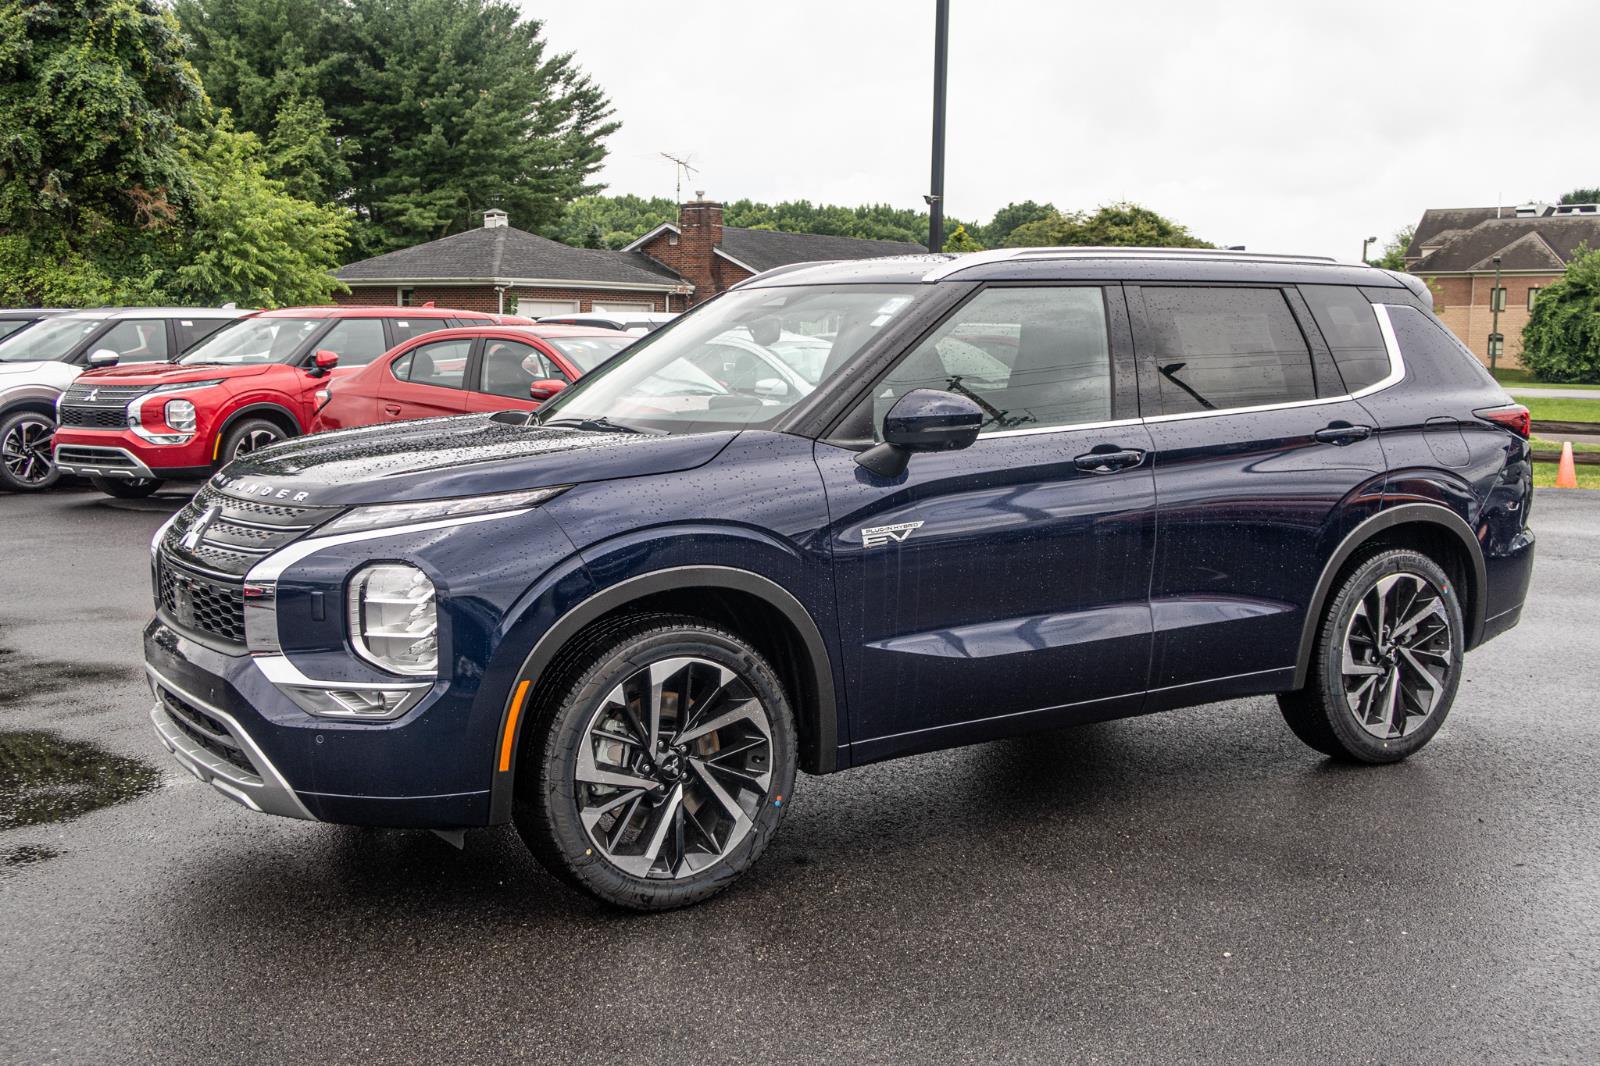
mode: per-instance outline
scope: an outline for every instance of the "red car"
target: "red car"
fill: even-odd
[[[175,364],[144,364],[92,369],[77,378],[58,401],[54,454],[61,471],[87,476],[103,491],[122,498],[149,495],[166,479],[202,477],[241,454],[311,430],[317,391],[338,375],[352,374],[396,345],[420,335],[463,325],[491,325],[507,316],[430,307],[365,307],[317,306],[259,312],[238,320],[189,350]]]
[[[320,430],[349,428],[385,422],[475,412],[537,408],[540,403],[638,338],[602,328],[539,325],[527,327],[494,326],[453,329],[407,341],[354,373],[340,376],[319,390],[320,406],[314,427]]]

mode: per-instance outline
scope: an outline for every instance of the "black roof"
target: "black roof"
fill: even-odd
[[[802,262],[836,260],[851,260],[924,253],[924,246],[907,242],[865,239],[842,236],[724,227],[722,233],[721,252],[739,262],[759,271]]]
[[[1468,208],[1433,208],[1425,210],[1404,255],[1409,261],[1423,256],[1422,249],[1426,246],[1433,246],[1452,236],[1452,231],[1464,232],[1487,220],[1494,219],[1504,211],[1500,207],[1472,207]]]
[[[640,253],[599,249],[576,248],[508,226],[482,227],[344,266],[337,273],[337,278],[348,283],[442,280],[452,281],[506,279],[659,286],[664,290],[683,283],[681,277]]]
[[[1488,218],[1452,235],[1446,233],[1444,245],[1409,266],[1416,273],[1486,272],[1494,269],[1492,260],[1495,255],[1501,256],[1501,269],[1508,271],[1538,271],[1560,274],[1581,247],[1600,248],[1600,216],[1592,215],[1545,216]]]

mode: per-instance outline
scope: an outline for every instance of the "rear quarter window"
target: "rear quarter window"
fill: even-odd
[[[1500,388],[1486,367],[1445,327],[1430,315],[1410,306],[1389,306],[1388,311],[1397,342],[1406,365],[1441,386],[1467,388]]]
[[[1371,386],[1384,379],[1390,372],[1390,362],[1372,305],[1358,289],[1349,286],[1327,285],[1304,285],[1299,287],[1329,348],[1348,392],[1354,393]]]

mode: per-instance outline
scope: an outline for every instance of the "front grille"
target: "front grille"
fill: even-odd
[[[242,772],[247,783],[260,783],[260,774],[247,754],[222,722],[184,699],[162,685],[156,685],[157,692],[163,708],[174,725],[195,743],[211,754],[225,761]]]
[[[86,446],[62,445],[55,451],[58,463],[68,466],[88,466],[98,468],[111,468],[116,467],[134,469],[137,464],[127,453],[117,449]]]
[[[76,382],[68,387],[62,400],[62,405],[99,408],[125,408],[129,402],[153,390],[156,386],[150,385],[115,386]]]
[[[242,584],[219,581],[175,566],[163,557],[157,563],[159,607],[179,627],[210,635],[232,644],[243,645],[245,640]]]
[[[96,429],[117,429],[126,428],[128,424],[126,408],[122,406],[112,407],[93,407],[63,404],[59,408],[59,424],[64,427]]]
[[[242,577],[253,565],[272,552],[299,538],[338,509],[333,508],[284,505],[235,497],[207,485],[179,515],[164,538],[163,549],[178,562],[214,574]],[[198,537],[191,536],[195,527],[203,523]]]

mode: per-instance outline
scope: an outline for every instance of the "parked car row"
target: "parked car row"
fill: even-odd
[[[562,325],[537,326],[529,318],[439,308],[326,306],[259,311],[225,308],[149,308],[0,311],[0,488],[23,492],[48,488],[63,474],[83,475],[108,494],[127,498],[148,495],[170,479],[202,478],[239,456],[288,438],[327,429],[482,410],[531,409],[637,338],[620,322],[603,328]]]

